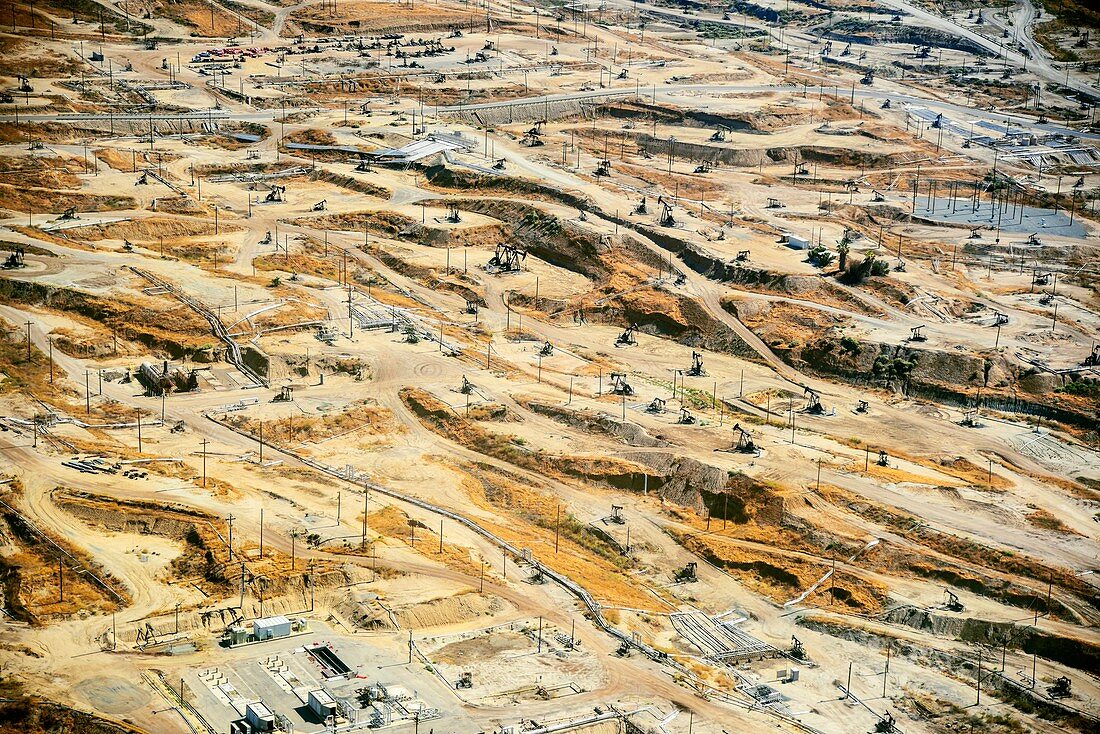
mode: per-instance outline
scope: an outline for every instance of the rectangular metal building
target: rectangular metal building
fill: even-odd
[[[286,617],[282,615],[265,618],[261,618],[254,621],[254,632],[256,640],[267,640],[289,636],[292,629],[290,620]]]
[[[809,249],[810,245],[810,241],[800,236],[789,233],[784,233],[785,244],[792,249],[803,250]]]
[[[245,716],[246,722],[252,727],[253,731],[262,732],[273,731],[275,722],[274,713],[261,701],[256,701],[246,705]]]
[[[322,721],[326,720],[328,716],[335,716],[337,708],[336,702],[332,696],[324,689],[318,689],[308,692],[308,706]]]

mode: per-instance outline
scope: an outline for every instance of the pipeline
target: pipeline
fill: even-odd
[[[214,312],[203,303],[191,297],[170,283],[148,272],[133,266],[127,266],[131,271],[157,286],[165,290],[203,317],[210,323],[214,334],[228,345],[227,360],[256,384],[267,387],[269,383],[245,363],[239,346]]]
[[[706,684],[690,670],[661,651],[631,636],[609,623],[604,616],[602,606],[584,587],[532,557],[526,559],[538,571],[580,600],[587,610],[592,620],[601,630],[620,641],[623,645],[636,648],[652,660],[674,669],[695,687],[709,689],[713,694],[722,693],[724,701],[751,710],[758,710],[776,717],[809,734],[823,734],[818,730],[786,714],[757,704],[739,700]],[[348,478],[346,473],[282,447],[268,444],[269,448],[291,457],[305,465],[332,477],[411,505],[455,521],[514,556],[524,557],[521,550],[467,517],[426,501],[382,486],[368,480],[361,482]],[[244,430],[223,422],[209,414],[204,414],[207,419],[250,440],[259,440],[255,436]]]
[[[67,557],[75,567],[80,569],[84,575],[88,576],[100,585],[113,596],[120,605],[126,605],[126,600],[114,588],[87,568],[85,564],[64,549],[26,517],[13,507],[0,499],[0,505],[6,508],[23,522],[29,529],[48,543],[57,551]]]

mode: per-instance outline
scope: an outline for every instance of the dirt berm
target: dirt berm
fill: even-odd
[[[348,176],[340,175],[327,170],[313,170],[310,174],[310,180],[326,182],[358,193],[362,193],[382,199],[389,199],[392,192],[386,188]]]
[[[591,209],[592,201],[585,195],[562,190],[533,181],[507,176],[494,177],[473,172],[451,168],[441,164],[425,167],[423,171],[428,184],[434,187],[458,193],[477,194],[497,194],[527,198],[542,198],[580,209]]]
[[[927,399],[961,406],[973,406],[978,390],[982,390],[982,407],[1007,412],[1042,415],[1048,419],[1086,430],[1095,430],[1095,413],[1084,404],[1072,400],[1072,396],[1055,390],[1047,381],[1029,379],[1029,372],[1011,357],[998,354],[980,355],[867,341],[841,340],[826,336],[808,344],[772,345],[773,351],[787,363],[801,370],[832,378],[838,377],[859,385],[881,385],[887,382],[911,397]]]
[[[162,351],[173,358],[195,354],[208,349],[216,343],[207,321],[179,302],[132,296],[115,292],[109,297],[103,297],[68,288],[8,279],[0,279],[0,302],[34,305],[66,312],[90,319],[108,328],[117,330],[120,337],[139,342],[153,350]]]
[[[816,30],[822,37],[839,41],[857,44],[881,44],[888,43],[953,49],[983,57],[988,57],[992,55],[986,48],[970,40],[957,35],[917,25],[905,24],[886,25],[880,22],[872,22],[856,17],[842,19],[835,23],[830,22],[827,28]]]
[[[946,651],[920,645],[892,634],[877,631],[838,619],[809,615],[798,618],[796,624],[811,630],[880,650],[889,646],[895,656],[904,657],[921,665],[973,680],[978,676],[976,655],[967,654],[961,655],[955,651]],[[1045,719],[1056,722],[1067,731],[1095,731],[1095,722],[1087,719],[1076,710],[1044,695],[1040,690],[1031,689],[994,668],[983,680],[983,689],[992,690],[998,697],[1022,711],[1037,714]],[[942,729],[944,731],[964,731],[960,726]]]
[[[807,145],[765,148],[735,148],[724,145],[712,145],[679,141],[673,143],[673,155],[680,160],[703,161],[731,166],[746,167],[803,162],[872,169],[889,168],[910,163],[921,156],[913,152],[883,153],[832,146],[819,146]],[[646,133],[634,134],[635,145],[656,157],[669,155],[668,139],[655,138]]]
[[[884,616],[884,620],[941,636],[972,643],[1001,646],[1007,642],[1009,647],[1094,674],[1100,671],[1100,646],[1079,639],[1057,636],[1030,626],[1020,626],[1010,622],[996,622],[966,617],[938,614],[912,606],[905,606],[890,610]]]
[[[604,280],[611,275],[611,270],[600,258],[608,249],[600,244],[600,240],[588,231],[533,206],[519,201],[503,200],[460,199],[456,200],[424,202],[429,205],[439,205],[452,204],[463,210],[479,213],[510,224],[510,235],[530,254],[551,264],[579,274],[598,282]]]
[[[573,410],[561,406],[528,401],[516,397],[517,402],[536,413],[547,416],[561,423],[587,432],[612,436],[620,439],[630,446],[643,447],[669,447],[669,442],[652,436],[641,427],[636,424],[616,419],[606,413]]]
[[[721,518],[725,512],[733,522],[757,521],[777,524],[782,513],[782,500],[765,485],[739,474],[733,474],[695,460],[658,451],[631,455],[630,460],[582,455],[564,455],[532,450],[516,445],[512,436],[489,431],[455,413],[450,407],[423,390],[403,387],[399,395],[407,407],[427,428],[470,449],[537,473],[638,492],[646,490],[670,501],[701,513],[709,508],[713,516]]]
[[[654,478],[651,474],[647,490],[657,493],[661,498],[692,509],[701,515],[707,512],[714,519],[742,523],[752,522],[777,525],[782,520],[783,500],[766,485],[740,473],[729,472],[693,459],[662,452],[632,454],[633,459],[654,469],[661,476]],[[628,489],[642,491],[640,479]]]

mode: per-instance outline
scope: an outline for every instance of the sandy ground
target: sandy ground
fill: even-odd
[[[443,27],[423,31],[456,51],[417,58],[422,70],[344,41],[320,54],[264,52],[213,78],[186,61],[201,50],[233,44],[193,39],[148,50],[109,37],[100,63],[80,59],[78,37],[34,41],[83,65],[99,98],[45,74],[18,103],[20,115],[92,110],[111,97],[114,82],[183,81],[186,89],[149,89],[160,105],[197,113],[185,136],[148,136],[148,119],[112,119],[67,137],[38,127],[6,140],[0,155],[22,165],[38,132],[47,147],[32,154],[77,160],[74,182],[49,190],[45,207],[9,206],[2,239],[29,247],[25,268],[4,273],[14,282],[136,307],[122,315],[56,297],[0,303],[17,354],[29,322],[36,363],[12,363],[3,383],[0,469],[17,482],[0,499],[75,552],[69,570],[114,578],[128,598],[119,608],[86,577],[72,582],[100,611],[0,623],[1,657],[28,691],[154,731],[182,731],[202,717],[219,731],[241,713],[209,682],[223,676],[240,696],[297,712],[300,690],[323,682],[302,644],[324,642],[339,648],[361,678],[324,684],[351,701],[364,679],[402,688],[441,716],[440,731],[484,731],[525,719],[561,722],[613,704],[640,725],[672,732],[794,730],[788,716],[820,731],[870,730],[888,709],[906,732],[938,732],[1004,713],[1030,731],[1064,730],[1002,702],[989,679],[975,707],[972,668],[979,654],[1001,674],[1001,641],[918,630],[882,613],[906,607],[1095,645],[1096,516],[1100,460],[1088,440],[1010,413],[982,415],[982,428],[963,427],[964,409],[834,380],[782,361],[779,347],[825,334],[897,346],[923,325],[926,349],[1011,362],[1013,370],[1077,368],[1100,335],[1094,281],[1065,274],[1096,259],[1095,223],[1080,212],[1084,236],[1043,236],[1046,256],[974,256],[962,227],[876,216],[875,206],[909,211],[913,176],[968,182],[995,163],[992,150],[917,125],[899,96],[884,110],[881,95],[906,95],[965,126],[990,115],[930,68],[860,86],[858,69],[820,69],[820,44],[801,20],[784,31],[735,15],[733,25],[773,40],[770,54],[746,49],[740,39],[699,37],[671,24],[681,11],[652,9],[643,35],[630,4],[611,2],[604,25],[564,19],[553,42],[545,37],[556,20],[493,4],[492,14],[525,25],[486,33],[479,21],[449,40]],[[413,127],[464,135],[474,143],[440,161],[499,190],[452,191],[428,185],[418,169],[356,171],[353,159],[281,149],[282,138],[321,131],[358,150],[400,146],[424,135]],[[216,539],[204,579],[173,564],[194,551],[187,535],[78,517],[57,499],[59,486],[109,499],[193,510]],[[689,460],[750,479],[783,501],[780,519],[726,523],[705,508],[698,475],[673,497],[640,477]],[[678,632],[671,615],[694,611],[725,620],[778,653],[803,640],[811,663],[781,658],[717,661]],[[835,248],[849,228],[861,232],[849,255],[905,262],[883,289],[843,285],[781,241],[786,232]],[[1061,674],[1073,678],[1072,708],[1096,716],[1096,681],[1073,659],[1005,648],[1003,677],[1041,690]],[[223,357],[206,323],[130,268],[144,269],[215,312],[241,346],[268,356],[274,379],[261,388]],[[723,330],[745,345],[738,353],[700,346],[699,337],[643,328],[634,346],[616,347],[628,307],[676,317],[672,303],[692,303],[683,326]],[[516,274],[484,270],[498,243],[533,225],[503,206],[522,202],[592,246],[580,252],[546,228]],[[229,621],[278,613],[312,619],[310,637],[227,651],[216,640]],[[527,553],[584,586],[623,635],[669,654],[654,661],[598,628],[574,597],[553,583],[534,583]],[[121,373],[166,358],[199,372],[201,390],[155,398]],[[953,585],[966,610],[943,611],[945,580],[912,572],[906,559],[959,570],[1032,599],[1031,603]],[[78,471],[62,462],[98,453],[125,459],[169,459],[143,479]],[[506,554],[480,534],[419,504],[363,490],[364,481],[448,509],[506,538],[520,552]],[[305,9],[256,1],[276,19],[239,44],[277,47]],[[301,167],[280,203],[259,203],[269,190],[248,167],[258,164]],[[47,578],[52,556],[10,533],[1,552]],[[768,285],[708,277],[698,260],[733,263],[746,250],[742,267],[768,273]],[[868,67],[921,66],[908,43],[866,46]],[[644,108],[632,118],[562,98],[604,89]],[[59,219],[73,194],[132,197],[108,210],[82,209],[75,223]],[[162,155],[161,179],[141,185],[125,164],[147,149]],[[816,581],[835,568],[839,591],[882,595],[873,610],[849,606]],[[669,138],[731,161],[697,173],[698,158],[661,153]],[[222,146],[211,135],[244,122],[267,131],[263,141]],[[1055,302],[1041,303],[1032,270],[1049,265],[1062,273]],[[358,312],[413,326],[363,330],[348,319],[349,279]],[[24,421],[62,398],[61,420],[36,439]],[[538,148],[521,140],[552,100],[574,114],[546,121]],[[1000,169],[1054,191],[1058,176],[1000,159]],[[767,683],[784,697],[766,710],[747,711],[747,687]],[[447,421],[416,414],[405,390],[415,389],[442,405]],[[446,201],[462,198],[498,206],[447,221]],[[362,91],[345,91],[341,75],[392,75]],[[83,169],[86,140],[120,165]],[[734,453],[735,424],[748,427],[759,453]],[[365,213],[402,222],[392,229],[346,226]],[[163,643],[158,656],[137,649],[149,623]],[[1060,576],[1051,593],[1065,613],[1046,615],[1047,569]],[[936,49],[936,65],[971,63],[970,53]],[[826,415],[803,413],[805,386],[820,394]],[[586,212],[540,192],[532,184],[585,199]],[[44,586],[29,613],[50,614],[54,586]],[[191,694],[184,713],[154,673]],[[611,372],[627,374],[635,395],[611,394]],[[446,107],[513,101],[528,96],[528,109]],[[670,201],[677,227],[661,227],[657,197]],[[706,376],[685,376],[694,348],[702,353]],[[137,425],[103,426],[144,410],[140,452]],[[187,37],[173,20],[152,18],[154,29]],[[994,556],[932,543],[950,537]],[[699,564],[694,584],[675,579],[689,563]],[[470,669],[475,686],[455,691],[453,682]],[[58,17],[58,35],[88,32]],[[720,141],[708,120],[733,120]],[[602,283],[589,274],[594,262],[613,273]],[[410,633],[423,660],[406,662]],[[665,414],[645,410],[654,397],[667,400]],[[462,5],[444,2],[438,12],[459,17]],[[666,237],[694,250],[669,255]],[[578,323],[574,304],[586,304],[590,323]],[[300,685],[273,673],[275,657]],[[873,465],[880,448],[891,456],[888,469]],[[601,461],[627,473],[607,481]],[[654,138],[648,159],[634,138]],[[593,175],[606,154],[613,175]],[[648,213],[628,215],[645,195]],[[778,681],[795,664],[799,681]],[[319,729],[299,712],[296,727]]]

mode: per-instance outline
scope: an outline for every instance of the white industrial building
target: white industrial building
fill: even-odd
[[[321,721],[325,721],[328,717],[337,715],[337,705],[335,700],[325,689],[317,689],[308,692],[308,705],[311,711],[319,717]]]
[[[475,146],[475,142],[465,137],[459,132],[449,134],[436,132],[428,135],[426,139],[413,141],[399,148],[385,149],[366,153],[367,157],[378,163],[408,165],[449,151],[470,150]]]
[[[783,233],[784,244],[793,249],[800,250],[808,250],[810,247],[810,241],[800,236],[790,233]]]
[[[254,636],[257,641],[269,640],[289,636],[292,631],[292,622],[286,617],[282,615],[265,618],[256,619],[253,624],[254,628]]]
[[[245,714],[245,722],[254,732],[266,732],[273,731],[275,727],[275,719],[274,712],[261,701],[256,701],[246,705]]]

